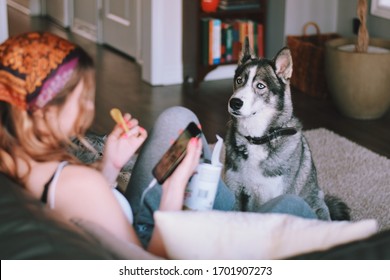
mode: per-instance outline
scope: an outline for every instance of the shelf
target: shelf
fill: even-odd
[[[237,60],[235,60],[218,64],[208,65],[202,63],[202,48],[201,19],[208,18],[217,18],[223,20],[250,20],[259,23],[263,25],[263,38],[265,38],[266,10],[267,0],[258,0],[260,8],[250,9],[222,10],[218,10],[215,12],[203,12],[201,9],[199,0],[187,0],[183,2],[183,65],[184,81],[193,80],[196,88],[204,79],[207,74],[215,69],[219,66],[237,64]],[[264,42],[262,47],[264,50]]]
[[[246,10],[232,10],[228,11],[220,10],[219,11],[206,13],[207,12],[200,11],[199,17],[213,17],[224,18],[232,18],[230,17],[237,18],[244,18],[248,16],[249,14],[252,18],[253,15],[258,15],[262,13],[263,13],[263,9],[259,8],[255,9]]]

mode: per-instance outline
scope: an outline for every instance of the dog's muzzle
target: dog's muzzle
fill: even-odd
[[[242,108],[243,104],[243,101],[241,99],[237,98],[231,98],[229,102],[229,105],[232,110],[232,113],[236,115],[239,115],[239,112],[238,111]]]

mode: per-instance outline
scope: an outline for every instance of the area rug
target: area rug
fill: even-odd
[[[326,193],[337,196],[346,202],[351,209],[351,216],[353,221],[365,219],[377,219],[380,231],[390,228],[390,160],[385,157],[381,156],[326,129],[322,128],[305,131],[304,133],[309,143],[317,170],[318,179],[321,187]],[[119,176],[118,181],[121,187],[125,188],[131,175],[131,171],[137,156],[132,157]],[[95,148],[101,157],[104,145],[104,140],[99,136],[87,135],[87,139]],[[77,156],[87,163],[96,159],[94,155],[82,149]]]
[[[372,218],[378,220],[379,230],[390,229],[390,160],[383,156],[381,156],[326,129],[321,128],[304,132],[312,151],[312,155],[317,169],[319,183],[325,192],[340,197],[348,204],[351,209],[351,215],[353,221]]]

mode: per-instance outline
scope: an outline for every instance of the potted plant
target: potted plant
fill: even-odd
[[[357,14],[360,20],[360,25],[357,38],[343,38],[330,40],[326,43],[325,62],[325,73],[330,94],[338,109],[346,116],[358,119],[372,119],[379,118],[385,114],[390,106],[390,41],[377,38],[375,39],[370,39],[366,26],[367,0],[358,0]]]

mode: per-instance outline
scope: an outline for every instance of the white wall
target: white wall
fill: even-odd
[[[60,25],[64,27],[70,27],[71,21],[70,14],[72,10],[72,5],[71,0],[46,0],[46,11],[47,15]]]
[[[7,5],[6,0],[0,0],[0,43],[7,39],[9,35],[8,34],[8,24],[7,9]]]
[[[316,22],[319,26],[322,33],[336,32],[337,28],[338,10],[338,4],[339,0],[286,0],[285,15],[285,35],[298,35],[302,34],[302,28],[304,24],[310,21]],[[309,35],[310,34],[316,31],[312,29],[308,29],[307,31]]]
[[[179,84],[183,82],[182,46],[182,0],[169,0],[169,6],[165,1],[157,0],[143,0],[142,6],[142,79],[153,85],[160,85]]]

